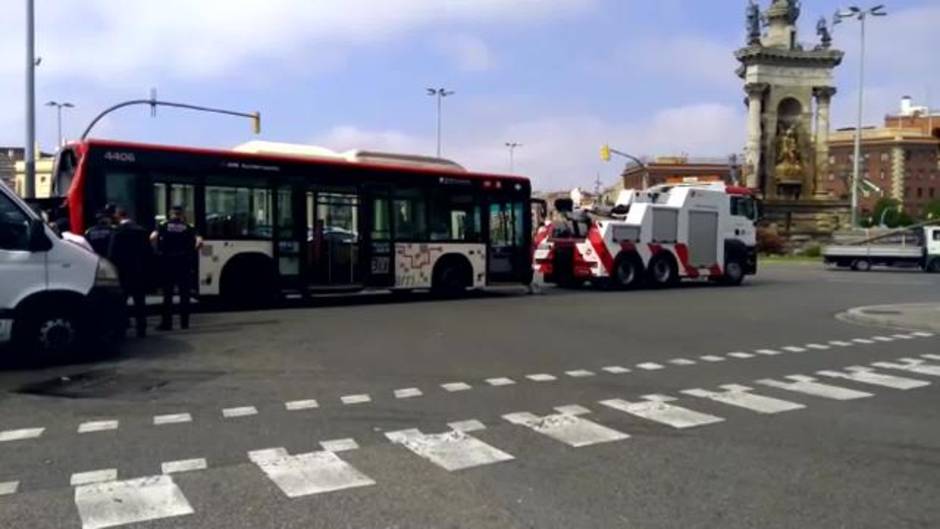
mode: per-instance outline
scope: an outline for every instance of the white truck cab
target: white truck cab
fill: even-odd
[[[926,270],[935,273],[940,273],[940,226],[925,227],[926,266]]]
[[[0,344],[12,341],[20,354],[28,355],[27,360],[48,360],[66,353],[77,352],[80,344],[88,340],[112,344],[122,336],[126,322],[124,318],[124,300],[120,292],[116,270],[108,261],[74,243],[63,240],[24,202],[5,185],[0,182]]]

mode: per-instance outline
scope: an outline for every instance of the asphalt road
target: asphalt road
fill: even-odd
[[[859,326],[835,318],[838,313],[855,306],[940,301],[940,277],[914,272],[834,272],[812,265],[773,265],[738,289],[694,284],[668,291],[608,292],[548,290],[537,296],[505,292],[452,301],[379,297],[260,312],[198,314],[191,330],[129,341],[122,357],[40,370],[0,370],[0,528],[140,527],[247,528],[933,528],[940,524],[940,338],[930,333]]]

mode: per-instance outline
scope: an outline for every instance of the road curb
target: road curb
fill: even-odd
[[[904,330],[920,330],[940,332],[940,303],[911,303],[907,304],[892,304],[855,307],[836,315],[837,319],[850,323],[868,326],[874,326]]]

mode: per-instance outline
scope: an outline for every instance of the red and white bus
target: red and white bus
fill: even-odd
[[[54,184],[59,193],[65,191],[71,230],[79,233],[92,223],[96,212],[109,202],[127,209],[140,224],[151,229],[164,218],[170,205],[181,205],[204,241],[198,260],[198,294],[242,302],[268,301],[283,292],[351,291],[365,289],[430,289],[450,294],[500,283],[531,283],[531,183],[524,177],[473,173],[450,161],[424,157],[357,151],[340,154],[308,147],[252,142],[236,150],[211,150],[92,139],[68,145],[57,156]]]

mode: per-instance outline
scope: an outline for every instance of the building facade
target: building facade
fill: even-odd
[[[15,189],[15,163],[24,159],[24,148],[0,146],[0,181],[12,189]]]
[[[658,157],[642,166],[635,164],[629,164],[623,171],[619,189],[642,189],[659,184],[680,182],[684,180],[694,179],[711,181],[718,180],[731,184],[737,183],[737,173],[736,158],[723,159],[717,158],[693,158],[686,156],[664,156]]]

